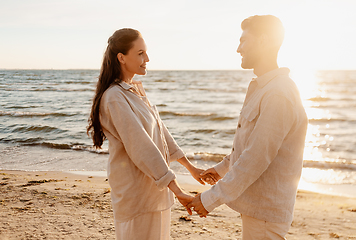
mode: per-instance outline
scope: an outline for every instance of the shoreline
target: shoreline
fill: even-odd
[[[114,239],[114,223],[111,206],[110,189],[106,176],[85,175],[68,172],[34,171],[16,171],[0,170],[0,215],[0,240],[11,239]],[[293,223],[286,237],[290,240],[297,239],[356,239],[356,198],[334,196],[299,190],[297,195]],[[195,214],[189,216],[181,205],[176,201],[172,208],[171,225],[171,239],[241,239],[241,219],[239,214],[224,205],[217,208],[205,218],[201,218]],[[191,184],[189,178],[179,178],[179,183],[183,189],[193,195],[210,187],[206,186]]]
[[[347,197],[352,198],[356,198],[356,185],[352,184],[332,184],[314,183],[308,182],[303,179],[303,173],[298,186],[298,190],[334,196]],[[0,171],[9,171],[32,172],[59,172],[71,174],[76,175],[90,176],[101,177],[106,178],[106,171],[100,171],[92,170],[94,171],[89,170],[89,171],[85,170],[81,171],[82,170],[59,171],[45,170],[12,170],[0,169]],[[203,186],[199,183],[188,173],[176,173],[178,184],[185,184],[192,185],[197,187],[202,186],[206,190],[210,188],[210,185]],[[320,171],[320,168],[315,170]]]
[[[305,181],[301,178],[298,188],[300,190],[312,192],[322,194],[345,197],[356,198],[356,185],[348,184],[330,184],[314,183],[310,183]],[[189,174],[176,174],[178,183],[181,184],[186,184],[196,186],[201,186],[205,189],[209,189],[210,185],[203,186],[199,183]],[[89,176],[106,177],[106,171],[65,171],[65,173],[75,174]]]

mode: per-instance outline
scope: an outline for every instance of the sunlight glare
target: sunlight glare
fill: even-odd
[[[299,90],[303,103],[304,107],[310,107],[311,101],[308,101],[308,100],[316,97],[320,97],[324,94],[319,90],[318,82],[316,76],[316,71],[314,70],[308,69],[294,68],[296,69],[291,69],[291,77],[296,84]]]

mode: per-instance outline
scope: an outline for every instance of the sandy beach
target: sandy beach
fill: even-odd
[[[105,177],[79,175],[63,172],[38,172],[6,171],[2,170],[0,174],[0,240],[25,239],[114,239],[114,227],[109,185]],[[319,194],[299,190],[296,202],[294,220],[286,239],[356,239],[356,198],[350,198]],[[171,239],[241,239],[241,220],[240,215],[224,205],[219,207],[206,218],[201,218],[195,214],[189,216],[181,205],[177,201],[172,208],[171,229]],[[209,187],[189,184],[182,182],[181,186],[188,192],[192,194],[203,191]]]

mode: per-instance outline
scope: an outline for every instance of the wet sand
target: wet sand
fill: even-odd
[[[105,177],[79,175],[60,172],[40,172],[6,171],[2,170],[0,174],[0,240],[25,239],[114,239],[114,227],[109,185]],[[356,239],[356,198],[351,198],[319,194],[305,191],[298,191],[293,222],[286,239]],[[171,229],[171,239],[241,239],[241,220],[240,215],[224,205],[217,208],[205,218],[201,218],[195,214],[189,216],[181,205],[177,201],[172,208]],[[193,195],[210,187],[188,184],[182,181],[181,186]]]

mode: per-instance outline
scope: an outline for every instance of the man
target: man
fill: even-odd
[[[242,57],[241,67],[245,69],[252,69],[257,77],[250,82],[240,115],[231,153],[225,157],[220,163],[202,173],[203,177],[213,177],[214,183],[218,181],[212,188],[196,196],[188,206],[193,208],[200,216],[204,216],[220,205],[225,204],[234,210],[241,213],[242,221],[242,240],[257,239],[284,239],[291,225],[297,189],[302,169],[304,145],[308,121],[296,85],[289,77],[289,69],[278,67],[277,56],[284,37],[284,29],[280,20],[272,15],[257,16],[246,18],[241,25],[243,31],[237,51]]]

